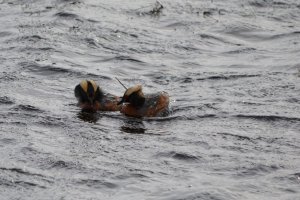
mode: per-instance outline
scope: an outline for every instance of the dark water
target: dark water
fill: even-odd
[[[206,0],[201,1],[169,0],[160,1],[165,8],[161,9],[153,1],[147,0],[134,1],[64,0],[39,1],[1,0],[0,5],[0,160],[0,199],[142,199],[185,200],[282,199],[295,200],[300,198],[300,2],[296,0],[232,0],[228,1]],[[170,94],[172,113],[169,117],[139,120],[125,117],[118,113],[104,113],[92,114],[82,113],[76,106],[73,89],[83,79],[95,79],[105,91],[120,95],[124,92],[114,77],[121,79],[126,85],[143,84],[145,92],[166,91]]]

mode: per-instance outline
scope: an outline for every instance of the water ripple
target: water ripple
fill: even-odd
[[[35,173],[30,172],[20,168],[12,168],[0,167],[0,170],[14,172],[25,175],[30,176],[35,176],[44,177],[43,175]]]
[[[101,180],[95,179],[82,179],[75,182],[78,184],[85,185],[89,187],[92,187],[98,189],[104,188],[115,189],[119,187],[117,184]]]
[[[10,105],[14,104],[14,101],[9,98],[10,97],[4,96],[2,97],[0,97],[0,104]]]
[[[196,156],[186,153],[184,153],[172,151],[170,152],[162,152],[157,154],[156,157],[171,158],[177,160],[179,160],[189,162],[197,162],[202,159],[200,156]]]
[[[11,109],[11,110],[18,111],[33,112],[42,113],[43,111],[38,108],[35,107],[31,105],[21,105],[23,104],[16,106],[12,108]]]
[[[245,115],[239,114],[241,115],[235,115],[235,117],[241,118],[245,118],[258,120],[265,121],[289,121],[291,122],[296,121],[300,121],[300,118],[294,117],[279,116],[271,115]]]
[[[229,80],[243,78],[247,78],[258,77],[261,75],[249,74],[238,74],[236,75],[218,75],[210,76],[203,78],[197,78],[197,80],[202,80],[200,81],[205,80]]]
[[[127,61],[135,63],[145,63],[142,61],[129,56],[116,56],[114,57],[101,60],[97,60],[97,62],[103,62],[116,61],[114,60],[119,61]]]
[[[269,165],[259,164],[252,167],[251,166],[247,167],[242,167],[238,169],[238,173],[237,175],[242,177],[249,176],[253,176],[262,175],[267,173],[271,173],[280,169],[282,168],[279,166],[273,165]]]
[[[59,12],[54,15],[65,19],[74,19],[79,18],[79,16],[75,14],[66,12]]]

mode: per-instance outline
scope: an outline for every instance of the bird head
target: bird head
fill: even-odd
[[[81,81],[80,85],[84,92],[86,93],[89,103],[93,104],[95,99],[95,95],[97,91],[97,90],[99,87],[96,83],[95,81],[91,80],[84,80],[82,81]]]
[[[134,106],[139,107],[143,105],[145,101],[145,97],[142,91],[142,86],[140,85],[135,85],[135,86],[128,88],[125,92],[120,102],[118,102],[118,106],[119,105],[123,103],[129,103],[133,105]]]

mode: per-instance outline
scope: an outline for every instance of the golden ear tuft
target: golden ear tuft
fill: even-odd
[[[88,85],[88,84],[87,80],[82,80],[84,81],[81,81],[80,85],[83,90],[87,93]]]
[[[94,89],[94,93],[95,91],[96,93],[98,86],[95,81],[91,80],[89,82],[91,83]]]
[[[82,81],[81,81],[80,85],[85,92],[87,93],[88,87],[88,83],[89,83],[93,86],[94,92],[96,92],[98,87],[98,86],[95,81],[91,80],[87,81],[89,80],[84,80]]]
[[[124,95],[125,96],[130,96],[132,93],[137,92],[141,92],[142,90],[142,86],[141,85],[138,85],[131,87],[127,89]]]

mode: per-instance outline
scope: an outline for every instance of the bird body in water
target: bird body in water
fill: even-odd
[[[169,111],[169,97],[167,93],[165,92],[161,92],[150,94],[144,95],[142,90],[142,86],[141,85],[137,85],[135,86],[127,89],[124,94],[121,101],[117,104],[123,104],[120,110],[120,112],[128,116],[137,117],[159,117],[167,115]]]
[[[84,110],[97,111],[119,111],[121,107],[118,103],[120,101],[120,97],[107,93],[104,93],[101,88],[97,85],[95,81],[91,80],[83,80],[76,86],[74,90],[75,96],[77,98],[78,102],[78,106]]]

